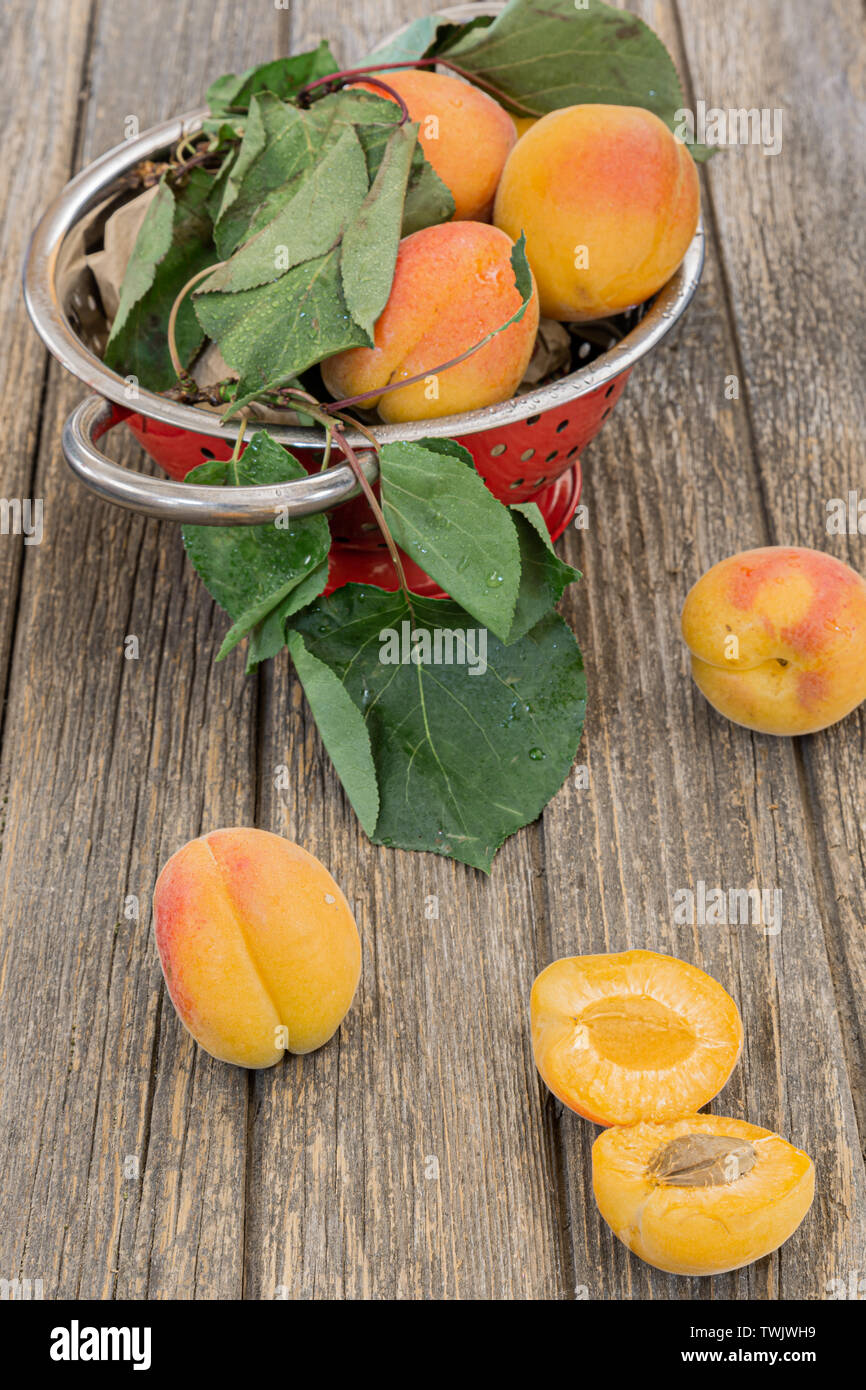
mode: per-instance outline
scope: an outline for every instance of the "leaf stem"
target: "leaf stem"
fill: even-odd
[[[397,575],[399,585],[411,610],[411,595],[400,553],[388,526],[380,503],[360,464],[357,454],[346,438],[343,426],[349,424],[365,436],[378,457],[380,451],[378,441],[372,432],[351,417],[339,416],[340,424],[336,424],[332,412],[307,392],[293,388],[286,388],[286,395],[304,403],[304,411],[333,433],[333,441],[345,457],[363,492],[381,532]]]
[[[382,63],[344,70],[316,80],[303,88],[297,93],[296,98],[299,102],[317,87],[337,81],[341,86],[358,77],[372,82],[368,75],[391,70],[433,66],[445,67],[473,85],[482,88],[502,103],[520,110],[523,115],[539,118],[543,113],[532,108],[478,75],[461,67],[442,55],[399,62]],[[405,105],[395,92],[383,83],[372,83],[386,88],[400,102],[401,106]],[[407,110],[404,119],[409,119]]]
[[[346,70],[317,79],[300,90],[296,95],[296,99],[300,105],[304,105],[308,94],[318,87],[336,83],[338,87],[346,86],[347,79],[351,79],[358,74],[376,73],[376,67],[362,69]],[[401,114],[399,125],[405,124],[410,118],[408,107],[404,99],[398,91],[387,83],[369,75],[365,80],[367,84],[381,89],[398,104]]]
[[[379,399],[383,395],[426,380],[460,364],[486,345],[511,323],[507,322],[496,329],[492,330],[483,338],[459,355],[438,366],[414,375],[333,403],[326,403],[322,407],[326,412],[338,414],[348,407]],[[353,421],[354,425],[360,426],[357,421]]]
[[[398,578],[399,585],[411,610],[411,596],[400,553],[391,533],[378,498],[366,477],[354,450],[349,444],[341,427],[334,430],[336,444],[344,454],[362,489],[375,518],[387,547]],[[367,436],[371,439],[378,456],[378,446],[372,435]]]
[[[172,365],[179,380],[183,381],[188,379],[188,373],[180,360],[177,349],[175,335],[177,315],[182,302],[193,286],[205,277],[223,266],[227,262],[221,262],[205,268],[192,277],[181,289],[175,299],[170,312],[167,328],[167,342]]]
[[[245,406],[240,413],[240,424],[231,457],[229,461],[234,473],[235,485],[239,483],[237,472],[237,466],[240,456],[247,425],[251,414]]]
[[[191,169],[205,164],[210,160],[219,158],[219,154],[216,150],[210,149],[200,153],[186,161],[178,164],[171,170],[171,178],[175,181]]]

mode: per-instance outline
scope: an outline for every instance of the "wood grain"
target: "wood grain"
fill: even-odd
[[[49,503],[45,540],[25,553],[0,776],[9,793],[0,874],[5,1078],[2,1102],[2,1269],[43,1280],[46,1297],[229,1297],[242,1289],[243,1206],[248,1094],[247,1078],[198,1053],[164,1002],[150,931],[150,894],[159,864],[202,826],[250,821],[254,815],[256,690],[236,665],[214,666],[221,622],[185,564],[179,534],[96,502],[75,484],[59,457],[60,425],[82,389],[52,367],[43,404],[36,456],[36,486]],[[87,68],[66,80],[90,91],[77,140],[73,123],[53,135],[68,162],[26,210],[27,217],[71,172],[123,137],[123,118],[135,113],[142,128],[196,103],[215,69],[246,65],[275,51],[277,18],[271,8],[256,11],[238,33],[233,4],[164,9],[125,4],[94,8]],[[57,4],[41,25],[57,44],[40,75],[47,102],[52,70],[64,71],[66,26]],[[139,638],[139,660],[124,659],[124,637]],[[140,450],[120,443],[122,460],[141,466]],[[129,895],[139,899],[138,920],[123,916]],[[137,1160],[139,1178],[124,1178],[124,1159]],[[32,21],[22,9],[19,20],[24,41]],[[21,338],[41,363],[34,336]],[[37,130],[52,124],[47,106]]]
[[[713,1109],[777,1129],[813,1155],[819,1172],[819,1196],[808,1222],[780,1252],[742,1272],[710,1281],[671,1279],[629,1259],[600,1224],[587,1190],[592,1129],[560,1115],[573,1211],[577,1273],[597,1295],[625,1297],[824,1297],[829,1280],[863,1267],[866,1244],[863,1165],[822,922],[822,865],[811,856],[812,810],[803,802],[797,744],[754,736],[714,714],[691,685],[677,620],[687,590],[709,564],[737,550],[774,539],[766,499],[775,479],[789,479],[789,464],[763,453],[746,389],[737,402],[725,399],[726,376],[743,376],[741,324],[766,325],[768,307],[743,297],[734,311],[714,236],[699,299],[672,346],[664,346],[635,373],[621,407],[588,456],[586,496],[594,524],[569,556],[587,575],[573,601],[575,626],[587,650],[591,696],[584,755],[590,769],[589,794],[567,788],[544,815],[545,884],[557,910],[550,955],[647,946],[691,959],[721,980],[740,1002],[747,1038],[742,1062]],[[674,894],[703,880],[709,886],[782,890],[782,930],[772,937],[750,928],[675,927]],[[737,218],[738,239],[752,243],[757,190],[735,185],[750,174],[757,187],[771,160],[754,150],[717,156],[706,175],[705,217],[714,232],[716,175],[736,186],[729,196],[751,219]],[[743,54],[767,49],[751,36],[751,13],[739,8],[726,17],[724,46],[716,25],[704,29],[705,52],[726,48],[754,104],[779,104],[767,72],[743,72]],[[762,225],[770,255],[785,259],[797,231],[767,193]],[[771,316],[780,380],[798,330],[794,320]],[[677,25],[651,5],[646,12],[680,58]],[[785,395],[769,393],[762,405],[768,419],[786,410]],[[562,903],[576,904],[576,923],[561,915]],[[858,743],[852,724],[832,735]],[[829,117],[844,127],[844,110]]]
[[[863,442],[866,437],[866,351],[860,326],[866,317],[862,180],[851,182],[850,154],[862,144],[866,73],[862,60],[862,14],[846,3],[824,3],[818,11],[803,1],[750,15],[748,49],[757,70],[743,64],[743,25],[710,35],[704,6],[683,3],[683,26],[692,81],[721,107],[762,104],[783,109],[783,146],[779,156],[765,157],[755,150],[714,160],[712,172],[714,207],[732,315],[736,318],[744,381],[769,540],[829,550],[861,573],[866,572],[866,534],[838,536],[827,533],[827,502],[857,490],[864,499]],[[797,744],[810,853],[818,866],[819,907],[833,975],[861,1137],[866,1135],[866,1039],[862,1026],[862,1002],[866,988],[866,947],[862,910],[866,836],[866,724],[862,708],[841,725]]]
[[[701,0],[631,1],[668,41],[694,97],[723,105],[785,106],[784,152],[771,159],[752,149],[717,156],[703,177],[709,248],[704,284],[677,335],[637,369],[616,414],[584,456],[590,530],[569,535],[564,550],[586,575],[566,605],[587,657],[591,707],[579,761],[590,769],[588,790],[572,776],[539,822],[508,841],[488,878],[446,860],[371,847],[349,810],[285,654],[255,678],[244,678],[240,653],[213,664],[226,624],[185,562],[178,532],[98,504],[69,478],[58,451],[61,423],[82,389],[47,361],[24,317],[15,280],[3,277],[0,382],[7,422],[3,495],[46,498],[46,538],[37,548],[7,536],[0,547],[0,677],[6,681],[0,772],[4,827],[0,852],[0,1277],[40,1278],[52,1298],[821,1298],[829,1280],[866,1267],[862,1005],[866,972],[860,905],[864,898],[863,715],[799,743],[755,737],[716,716],[691,686],[677,618],[686,590],[709,563],[746,546],[780,539],[831,549],[863,571],[862,538],[825,536],[825,500],[856,486],[864,424],[859,337],[863,292],[851,252],[862,232],[848,168],[862,83],[852,9],[839,2],[758,7],[730,0],[721,25]],[[740,1002],[746,1028],[745,1054],[714,1109],[777,1129],[816,1157],[819,1196],[801,1231],[774,1257],[713,1282],[666,1277],[633,1260],[598,1218],[590,1192],[590,1148],[596,1130],[551,1101],[532,1066],[526,1013],[533,974],[558,955],[636,945],[682,955],[714,973]],[[203,828],[250,822],[294,837],[329,864],[356,909],[363,942],[362,987],[337,1040],[316,1054],[252,1075],[216,1063],[192,1044],[167,1003],[150,932],[150,891],[164,859]],[[0,18],[2,93],[37,92],[31,120],[10,103],[6,126],[14,171],[2,224],[15,259],[23,253],[28,221],[75,169],[121,138],[126,115],[146,125],[197,104],[212,76],[330,36],[341,60],[359,60],[387,30],[430,9],[427,0],[244,6],[216,0],[103,5],[42,0]],[[781,889],[782,930],[674,925],[673,894],[702,880],[712,886]],[[147,467],[138,448],[119,438],[110,447],[130,466]],[[139,659],[124,658],[127,635],[139,637]],[[739,400],[724,396],[729,375],[739,378]]]
[[[544,1142],[543,1108],[526,1039],[526,1001],[535,971],[536,829],[513,839],[499,857],[492,880],[435,856],[382,851],[369,845],[351,814],[284,657],[266,677],[262,726],[259,824],[296,838],[339,870],[342,887],[356,904],[365,952],[360,996],[335,1047],[297,1062],[291,1084],[274,1072],[255,1077],[257,1123],[252,1134],[252,1171],[270,1176],[248,1187],[248,1247],[262,1253],[247,1265],[250,1294],[268,1298],[279,1285],[293,1297],[554,1297],[568,1287],[570,1250],[563,1248],[553,1152]],[[339,60],[356,62],[402,17],[426,12],[424,5],[364,8],[331,3],[293,14],[292,46],[306,48],[325,32],[336,35]],[[291,793],[276,794],[272,772],[282,763],[290,766]]]

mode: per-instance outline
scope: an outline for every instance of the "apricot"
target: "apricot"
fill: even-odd
[[[430,71],[407,69],[376,74],[400,95],[408,108],[410,120],[419,124],[419,140],[426,158],[453,195],[455,206],[454,220],[490,221],[496,189],[507,157],[517,138],[512,119],[500,104],[476,87],[458,78]],[[370,83],[355,84],[384,98],[388,94]]]
[[[709,702],[731,721],[761,732],[778,735],[810,734],[840,720],[866,698],[866,582],[847,565],[828,554],[808,549],[775,546],[746,551],[721,561],[705,573],[688,594],[682,612],[682,634],[691,653],[691,671],[697,685]]]
[[[538,325],[538,302],[535,288],[521,318],[459,364],[437,374],[436,369],[474,346],[516,312],[521,302],[510,259],[514,245],[502,231],[480,222],[452,222],[419,230],[400,241],[390,296],[374,330],[374,348],[353,348],[325,360],[321,369],[325,384],[335,399],[346,399],[423,373],[424,380],[369,400],[386,422],[418,420],[469,411],[511,398],[520,382],[532,353]]]
[[[661,1270],[682,1275],[713,1275],[742,1267],[772,1252],[790,1237],[803,1220],[814,1198],[815,1170],[809,1156],[772,1132],[737,1119],[694,1113],[662,1124],[645,1122],[601,1132],[592,1149],[593,1188],[600,1213],[617,1237],[641,1259]]]
[[[538,1071],[548,1087],[564,1104],[587,1119],[604,1126],[631,1125],[643,1120],[665,1121],[698,1109],[715,1096],[728,1080],[742,1049],[743,1027],[736,1004],[716,980],[685,961],[645,950],[557,959],[537,976],[532,988],[530,1005],[533,1051]]]
[[[546,114],[522,135],[507,160],[496,195],[493,222],[514,239],[526,232],[528,258],[537,279],[542,316],[565,321],[585,321],[618,313],[647,299],[662,287],[678,267],[694,235],[699,219],[699,181],[691,154],[654,113],[635,107],[588,104],[563,108]]]
[[[323,1045],[335,1032],[351,1005],[360,974],[360,942],[354,919],[343,894],[323,864],[295,843],[256,828],[219,829],[189,842],[169,859],[158,878],[154,894],[155,938],[168,990],[178,1015],[198,1043],[215,1058],[247,1068],[271,1067],[288,1051],[305,1054]]]

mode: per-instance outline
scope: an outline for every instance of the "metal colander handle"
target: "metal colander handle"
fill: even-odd
[[[178,522],[220,526],[265,524],[273,522],[276,515],[303,516],[326,511],[358,495],[362,491],[349,465],[341,464],[314,475],[282,484],[229,487],[200,485],[154,478],[117,466],[96,447],[95,441],[121,419],[112,403],[95,394],[84,399],[72,412],[63,426],[62,445],[65,458],[76,477],[93,492],[116,505],[154,517]],[[372,484],[378,477],[378,463],[372,450],[357,455],[367,479]]]

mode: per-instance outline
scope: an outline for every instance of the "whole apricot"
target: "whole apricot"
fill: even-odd
[[[186,843],[164,866],[154,890],[154,932],[168,991],[179,1016],[200,1046],[218,1059],[251,1069],[273,1066],[287,1051],[305,1054],[323,1045],[339,1027],[353,999],[360,973],[360,941],[352,913],[339,887],[321,862],[298,845],[257,828],[220,829]]]
[[[507,157],[517,138],[512,119],[500,104],[473,85],[456,77],[425,70],[405,69],[374,74],[400,95],[405,103],[411,120],[419,124],[419,140],[427,160],[451,192],[455,203],[454,220],[490,221],[496,189]],[[389,95],[370,83],[355,84],[383,98]]]
[[[695,164],[688,150],[652,112],[636,107],[588,104],[559,109],[541,118],[521,136],[506,163],[495,199],[494,223],[515,240],[525,230],[528,258],[537,279],[542,316],[565,321],[585,321],[618,313],[649,298],[665,284],[680,264],[698,225],[699,185]]]
[[[533,1053],[541,1077],[553,1093],[572,1110],[600,1125],[630,1125],[642,1120],[664,1120],[697,1110],[715,1096],[730,1076],[742,1049],[743,1027],[737,1006],[718,981],[686,961],[644,949],[558,959],[540,973],[533,984],[530,1005]]]
[[[776,736],[812,733],[839,721],[866,698],[866,583],[853,569],[831,555],[810,549],[773,546],[743,552],[713,565],[692,588],[682,610],[682,634],[691,654],[691,670],[696,684],[711,704],[734,723]]]
[[[385,422],[419,420],[474,410],[512,397],[532,355],[538,324],[538,302],[535,287],[522,317],[460,363],[441,372],[436,369],[473,347],[516,312],[521,302],[511,263],[512,241],[495,227],[480,222],[453,222],[422,229],[401,240],[389,299],[375,327],[373,348],[353,348],[327,359],[320,368],[328,391],[337,399],[347,399],[417,375],[424,378],[416,383],[369,399]]]
[[[739,1268],[772,1252],[791,1236],[807,1213],[814,1197],[815,1168],[806,1154],[772,1132],[737,1119],[695,1113],[663,1124],[641,1122],[630,1127],[607,1129],[595,1141],[592,1152],[593,1190],[601,1215],[620,1240],[635,1254],[656,1268],[682,1275],[713,1275]]]

